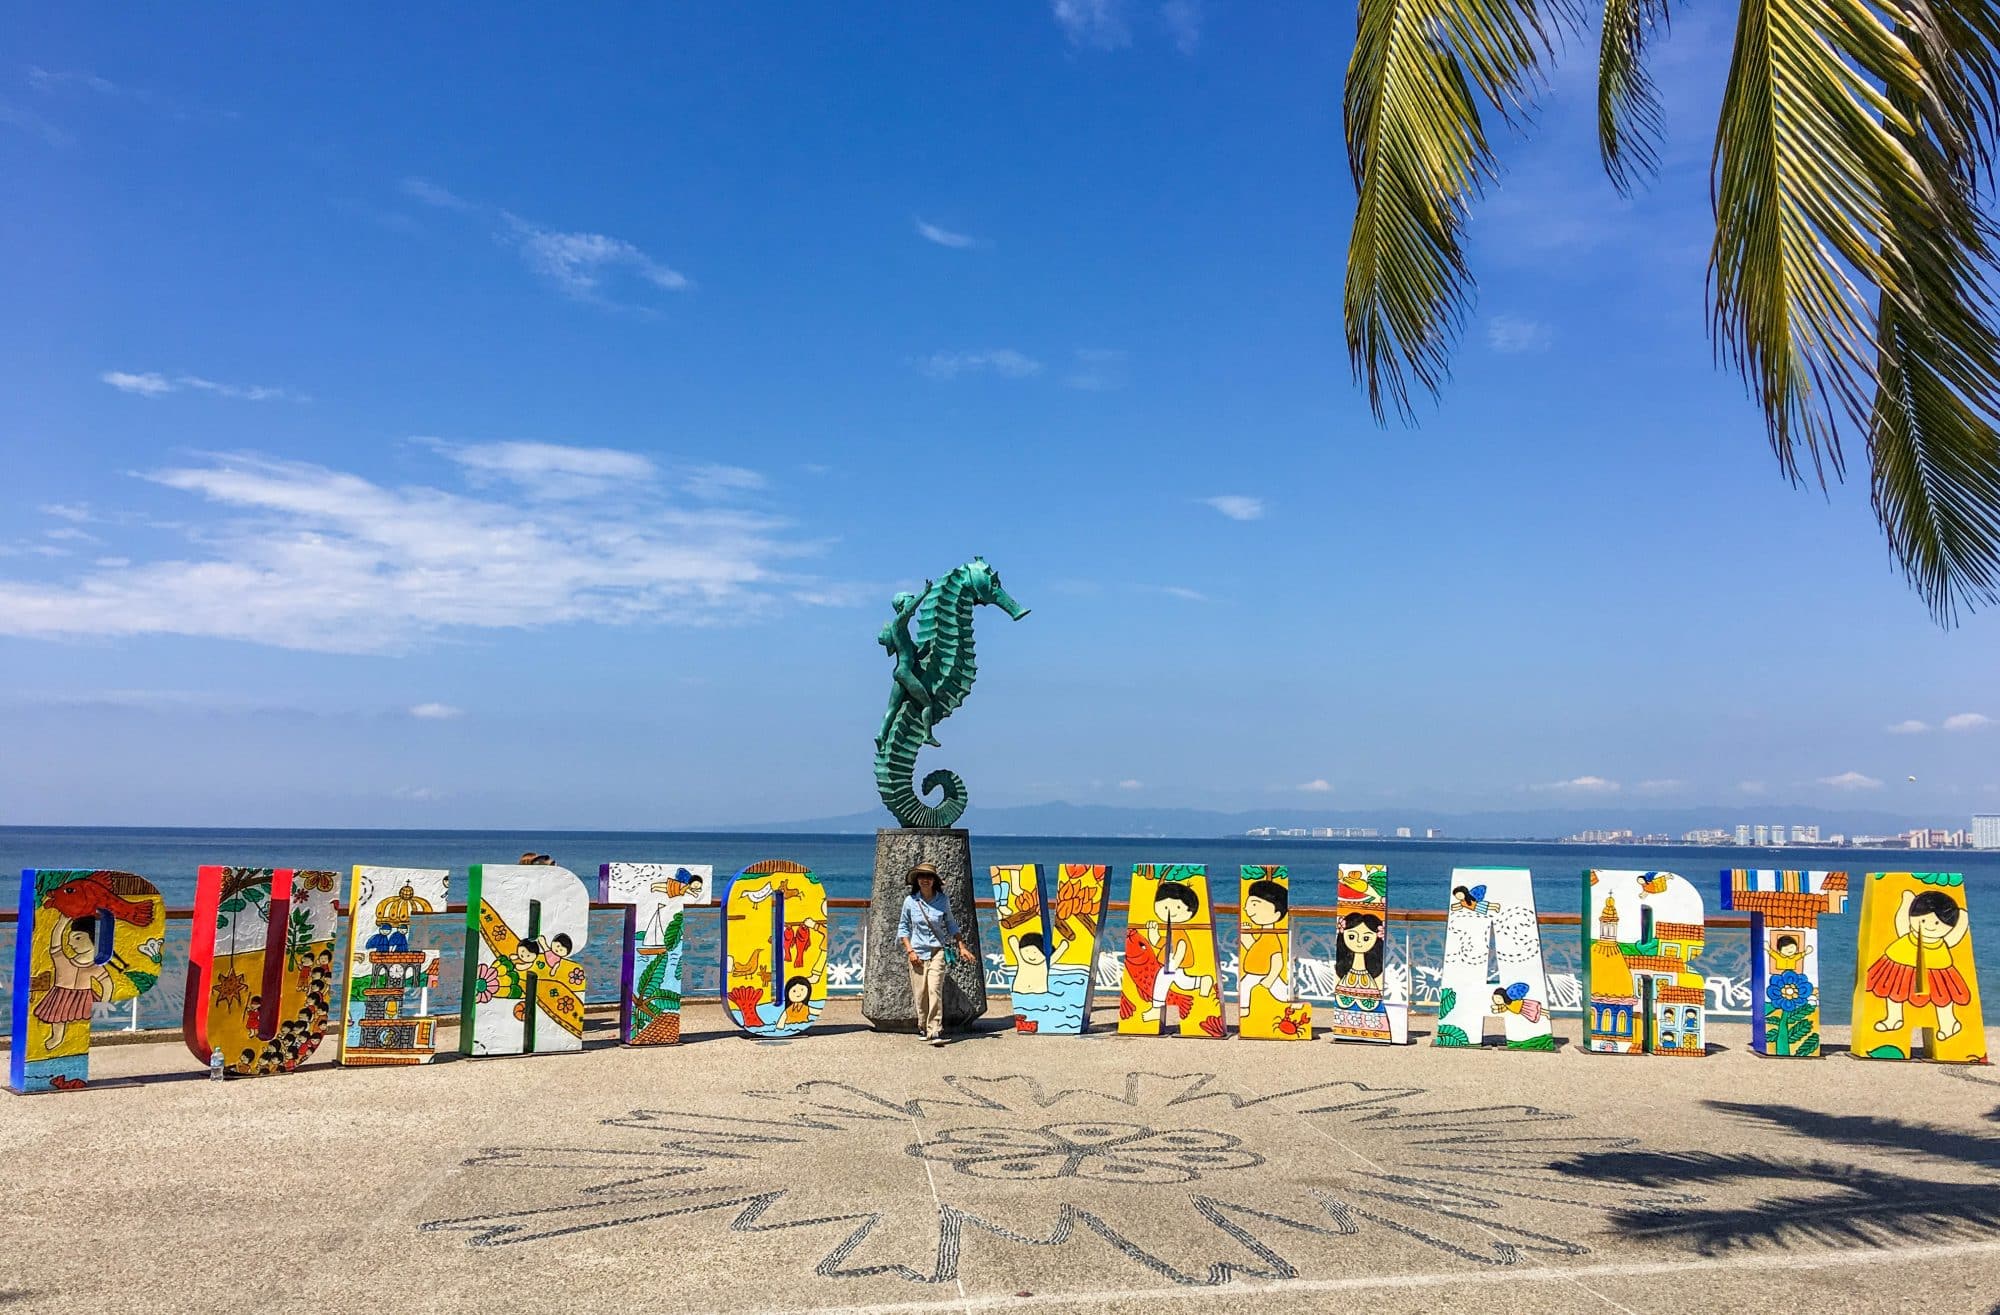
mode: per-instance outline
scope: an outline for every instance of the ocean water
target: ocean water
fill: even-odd
[[[1454,867],[1513,866],[1532,870],[1538,905],[1543,913],[1578,913],[1585,868],[1672,870],[1692,880],[1716,915],[1719,871],[1732,867],[1809,867],[1848,871],[1937,870],[1965,872],[1984,998],[2000,1002],[2000,935],[1987,929],[2000,913],[2000,852],[1638,847],[1466,841],[1427,841],[1065,838],[974,834],[972,855],[976,879],[993,863],[1104,863],[1112,872],[1112,899],[1123,899],[1133,864],[1181,862],[1206,864],[1216,900],[1233,904],[1239,864],[1282,864],[1290,868],[1295,905],[1332,905],[1337,863],[1376,862],[1388,865],[1390,905],[1397,908],[1442,909]],[[833,897],[869,896],[875,839],[869,835],[630,832],[148,829],[0,827],[0,868],[112,868],[151,879],[174,908],[192,904],[196,871],[202,864],[331,869],[344,875],[355,864],[447,868],[457,897],[470,863],[513,863],[524,850],[547,853],[594,888],[599,863],[613,861],[712,864],[719,897],[726,876],[763,859],[790,859],[813,869]],[[1856,896],[1845,914],[1821,924],[1821,973],[1825,1017],[1844,1022],[1855,968]],[[1434,925],[1406,928],[1391,957],[1401,961],[1413,992],[1442,953],[1441,930]],[[1703,970],[1742,982],[1748,942],[1739,931],[1713,935]],[[616,916],[600,914],[592,918],[593,982],[615,973]],[[700,922],[691,926],[690,996],[703,993],[713,932]],[[1574,930],[1549,928],[1543,933],[1552,973],[1575,955]],[[160,1025],[179,1005],[165,981],[144,1009],[146,1026]],[[13,927],[0,924],[0,1006],[11,989]],[[1718,985],[1711,1007],[1740,1016],[1750,1001],[1738,991]],[[1114,953],[1122,943],[1122,918],[1113,915],[1100,948]],[[849,948],[857,951],[861,919],[840,914]],[[170,930],[169,957],[185,954],[185,922]],[[1233,945],[1234,924],[1225,916],[1216,927],[1226,957]],[[1301,923],[1300,958],[1318,953],[1307,934],[1314,918]],[[832,984],[835,992],[858,987],[858,977]]]
[[[753,862],[783,857],[813,869],[833,897],[868,897],[875,844],[873,836],[674,832],[623,832],[49,828],[0,827],[0,872],[28,867],[120,869],[146,877],[177,907],[191,904],[197,867],[207,864],[346,870],[355,864],[448,868],[459,882],[470,863],[513,863],[524,850],[546,853],[594,886],[600,862],[712,863],[719,881]],[[1442,909],[1451,869],[1461,866],[1517,866],[1532,869],[1540,911],[1576,913],[1580,909],[1582,871],[1592,867],[1675,871],[1695,882],[1715,913],[1717,873],[1731,867],[1820,868],[1851,871],[1940,870],[1966,873],[1975,916],[1989,916],[2000,897],[2000,851],[1934,851],[1662,846],[1594,846],[1457,840],[1423,841],[1096,838],[974,835],[971,842],[975,875],[994,863],[1106,863],[1114,875],[1113,898],[1123,898],[1123,876],[1135,863],[1206,863],[1212,884],[1233,903],[1235,871],[1242,864],[1287,864],[1297,904],[1332,904],[1337,863],[1387,863],[1392,906]]]

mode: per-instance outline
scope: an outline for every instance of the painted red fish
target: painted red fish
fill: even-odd
[[[143,926],[150,921],[152,910],[148,904],[123,898],[96,876],[74,878],[50,891],[44,898],[43,903],[72,920],[92,917],[102,911],[109,911],[114,918],[135,926]]]

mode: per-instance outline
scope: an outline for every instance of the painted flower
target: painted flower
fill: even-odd
[[[1812,1007],[1814,990],[1812,980],[1802,973],[1788,970],[1773,975],[1767,986],[1767,999],[1770,1005],[1786,1012],[1801,1010]]]
[[[477,973],[476,1002],[483,1004],[495,998],[499,988],[497,972],[491,963],[483,963],[478,966]]]
[[[1036,1128],[1018,1126],[950,1128],[929,1141],[907,1147],[908,1153],[921,1159],[951,1164],[958,1172],[977,1178],[1025,1181],[1074,1177],[1094,1182],[1168,1185],[1193,1181],[1205,1172],[1250,1167],[1262,1163],[1262,1157],[1240,1149],[1239,1137],[1202,1129],[1158,1130],[1136,1124],[1104,1121],[1051,1124]]]

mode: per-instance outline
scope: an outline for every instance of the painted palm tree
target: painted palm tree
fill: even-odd
[[[1711,336],[1759,403],[1780,469],[1789,479],[1844,477],[1847,449],[1865,442],[1874,506],[1893,556],[1940,621],[2000,597],[2000,342],[1994,323],[1994,226],[1982,206],[1994,182],[1991,153],[2000,112],[2000,16],[1988,0],[1742,0],[1711,165],[1716,231],[1710,260]],[[1359,29],[1345,93],[1345,131],[1357,198],[1343,306],[1351,361],[1378,417],[1411,414],[1413,393],[1439,391],[1474,289],[1462,242],[1467,208],[1497,171],[1488,127],[1515,122],[1540,88],[1556,39],[1578,22],[1567,0],[1359,0]],[[1653,173],[1660,110],[1646,66],[1647,43],[1666,27],[1669,0],[1603,0],[1598,107],[1600,155],[1620,192]]]

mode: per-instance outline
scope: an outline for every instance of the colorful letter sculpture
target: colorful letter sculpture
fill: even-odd
[[[625,905],[625,913],[620,1038],[625,1046],[676,1044],[680,1037],[680,1015],[683,992],[682,967],[685,955],[685,907],[709,904],[713,873],[711,866],[646,863],[608,863],[600,866],[599,900]]]
[[[1338,866],[1336,901],[1337,928],[1335,1006],[1329,1021],[1334,1040],[1405,1044],[1408,1038],[1408,997],[1396,989],[1387,972],[1387,875],[1385,866],[1344,864]]]
[[[1310,1040],[1312,1036],[1312,1007],[1296,997],[1289,909],[1289,873],[1284,866],[1242,865],[1240,872],[1238,979],[1238,1035],[1256,1039]]]
[[[14,956],[8,1087],[18,1093],[76,1090],[88,1084],[91,1018],[97,1005],[134,1000],[152,990],[160,976],[165,927],[164,902],[156,888],[138,875],[106,870],[25,869],[21,875]]]
[[[1146,865],[1136,865],[1132,872],[1118,1031],[1127,1034],[1158,1035],[1166,1008],[1177,1010],[1182,1035],[1222,1038],[1225,1032],[1212,909],[1203,865]]]
[[[1054,898],[1045,899],[1037,864],[990,867],[1001,944],[1017,1033],[1077,1035],[1087,1029],[1092,1004],[1097,948],[1108,896],[1107,870],[1103,865],[1059,864]]]
[[[1531,875],[1528,869],[1470,867],[1453,869],[1447,904],[1447,939],[1442,969],[1436,1045],[1452,1047],[1482,1046],[1487,1019],[1499,1017],[1507,1049],[1553,1051],[1555,1046],[1549,1009],[1549,991]],[[1489,960],[1497,970],[1497,977],[1489,973]]]
[[[581,1051],[588,979],[578,955],[588,938],[590,893],[577,876],[558,865],[474,865],[468,870],[467,945],[460,1009],[460,1053],[471,1057]]]
[[[825,888],[808,868],[788,861],[772,860],[748,866],[731,879],[723,905],[722,966],[724,1005],[732,1022],[752,1035],[769,1038],[791,1037],[809,1030],[824,1007],[829,934]]]
[[[1862,885],[1856,979],[1851,1015],[1851,1054],[1861,1058],[1910,1059],[1919,1058],[1919,1032],[1928,1034],[1922,1057],[1938,1062],[1984,1063],[1987,1052],[1966,885],[1962,873],[1868,873]]]
[[[205,1065],[219,1049],[227,1072],[239,1076],[264,1076],[291,1072],[317,1052],[328,1026],[338,919],[337,874],[323,871],[205,866],[199,868],[190,933],[189,967],[183,1015],[183,1037],[192,1054]]]
[[[1721,871],[1721,909],[1750,913],[1752,1051],[1772,1057],[1816,1057],[1820,1052],[1820,976],[1817,926],[1820,916],[1843,912],[1849,884],[1846,872],[1731,869]]]
[[[424,932],[413,920],[447,911],[449,870],[356,866],[352,869],[348,905],[350,911],[344,1012],[337,1062],[350,1067],[409,1065],[429,1062],[435,1056],[437,1019],[429,1011],[430,993],[437,987],[442,958],[441,951],[425,949]]]
[[[1584,1037],[1587,1050],[1603,1053],[1643,1053],[1689,1057],[1705,1057],[1705,982],[1690,965],[1705,947],[1705,905],[1696,887],[1675,873],[1590,869],[1583,875],[1583,975]]]

